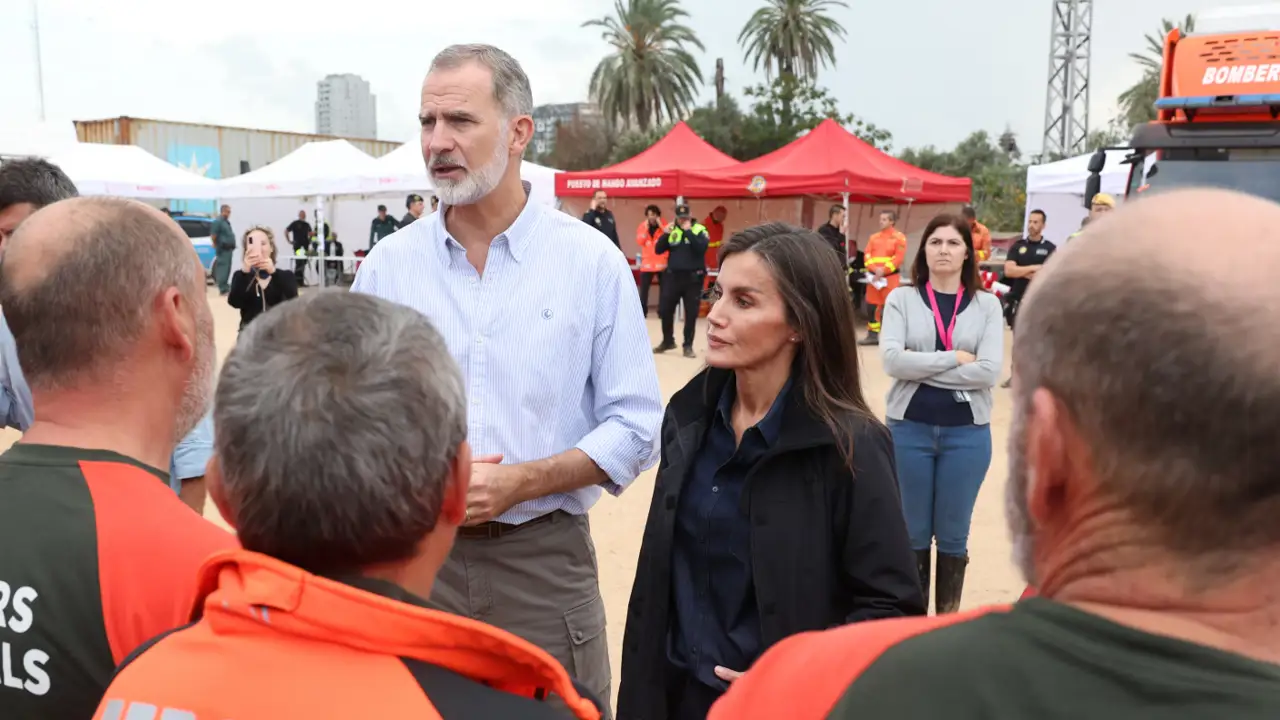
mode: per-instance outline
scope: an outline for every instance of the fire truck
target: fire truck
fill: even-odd
[[[1165,40],[1158,98],[1156,102],[1157,120],[1136,128],[1127,161],[1132,166],[1126,195],[1130,197],[1149,191],[1190,186],[1212,186],[1232,189],[1280,202],[1280,30],[1255,30],[1186,34],[1174,29]],[[1107,155],[1102,150],[1091,158],[1086,203],[1096,194]],[[1262,15],[1232,16],[1229,9],[1221,19],[1231,24],[1257,24]],[[1280,27],[1280,7],[1271,6],[1266,19],[1270,27]]]

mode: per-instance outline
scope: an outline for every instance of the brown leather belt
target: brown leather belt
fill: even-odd
[[[483,523],[473,526],[464,526],[458,528],[458,537],[470,539],[496,539],[516,532],[522,529],[553,521],[558,514],[564,514],[564,511],[558,510],[520,524],[511,524],[492,521]]]

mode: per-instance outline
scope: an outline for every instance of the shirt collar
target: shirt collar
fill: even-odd
[[[761,434],[767,445],[774,446],[781,432],[783,409],[792,384],[792,379],[789,377],[769,410],[761,420],[753,426]],[[730,378],[722,392],[715,416],[728,427],[732,429],[732,410],[736,395],[736,382],[734,378]]]
[[[526,197],[525,205],[511,226],[494,239],[506,239],[511,255],[516,261],[520,262],[533,237],[533,231],[537,224],[539,208],[531,199],[531,182],[521,180]],[[435,215],[434,222],[437,228],[440,241],[438,247],[444,262],[448,263],[448,244],[451,242],[460,246],[447,229],[445,222],[446,212],[449,206],[442,201]]]
[[[328,579],[392,600],[423,608],[430,609],[426,601],[396,584],[388,581],[357,574],[337,574]]]

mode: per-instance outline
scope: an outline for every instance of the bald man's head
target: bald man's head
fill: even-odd
[[[1226,191],[1192,190],[1158,194],[1129,203],[1093,223],[1049,262],[1019,309],[1014,357],[1016,417],[1011,439],[1010,520],[1028,571],[1032,525],[1046,523],[1046,518],[1027,519],[1029,484],[1079,482],[1058,496],[1097,492],[1125,511],[1138,529],[1161,547],[1200,568],[1235,569],[1220,557],[1280,548],[1280,441],[1280,287],[1273,270],[1280,265],[1280,244],[1272,239],[1280,221],[1280,205]]]
[[[58,389],[70,386],[87,376],[96,376],[128,357],[156,311],[157,299],[168,288],[176,288],[193,308],[208,310],[203,294],[203,273],[193,247],[181,229],[161,212],[138,202],[111,198],[79,198],[61,201],[38,211],[21,225],[8,243],[0,270],[0,305],[13,334],[26,379],[32,388]]]

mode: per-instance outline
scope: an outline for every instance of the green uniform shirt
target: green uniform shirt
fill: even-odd
[[[1008,612],[995,612],[903,640],[889,648],[851,683],[828,717],[834,720],[862,720],[867,718],[973,720],[1259,720],[1280,718],[1280,667],[1175,639],[1145,633],[1049,600],[1034,598],[1020,602]]]
[[[225,218],[219,216],[213,222],[211,226],[211,240],[216,250],[226,251],[235,249],[236,245],[236,238],[230,222]]]

